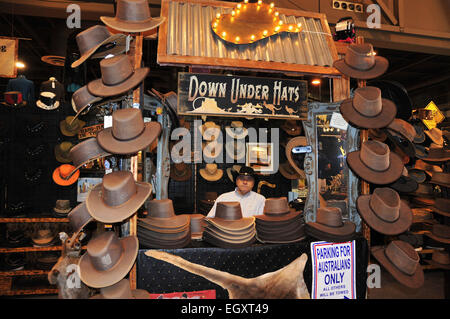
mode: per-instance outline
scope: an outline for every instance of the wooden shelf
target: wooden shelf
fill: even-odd
[[[47,247],[27,247],[7,248],[0,248],[0,253],[9,253],[28,252],[47,251],[62,251],[62,246],[51,246]],[[82,246],[81,250],[85,250],[87,246]]]
[[[0,296],[7,296],[24,295],[53,294],[58,294],[58,289],[54,288],[49,288],[47,289],[40,289],[20,290],[6,290],[4,291],[0,290]]]
[[[36,223],[43,222],[41,223],[50,222],[57,222],[68,223],[70,219],[66,218],[54,218],[48,217],[50,218],[0,218],[0,223]]]
[[[23,276],[29,276],[46,275],[51,271],[49,270],[17,270],[15,271],[0,271],[0,277]]]

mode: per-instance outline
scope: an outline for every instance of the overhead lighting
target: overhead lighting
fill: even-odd
[[[311,84],[316,85],[320,85],[321,84],[321,80],[319,79],[313,79],[311,83]]]
[[[15,64],[16,67],[19,68],[25,68],[25,64],[23,62],[17,61]]]

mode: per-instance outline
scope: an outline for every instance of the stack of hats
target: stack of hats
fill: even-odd
[[[331,242],[340,242],[352,240],[355,235],[356,226],[352,221],[343,221],[341,209],[337,207],[318,207],[315,222],[307,222],[306,225],[305,230],[307,234],[314,238]]]
[[[8,247],[25,247],[29,245],[30,239],[26,234],[23,229],[7,229],[5,235],[6,243]]]
[[[248,247],[256,241],[255,217],[243,217],[240,204],[239,202],[218,202],[216,205],[216,209],[215,216],[211,218],[208,217],[204,219],[206,225],[203,234],[203,240],[215,246],[223,248],[239,248]]]
[[[201,240],[203,236],[203,233],[205,225],[204,218],[206,217],[202,214],[191,214],[190,217],[191,238],[193,240]]]
[[[302,211],[297,211],[290,209],[286,197],[282,197],[278,198],[266,198],[263,215],[255,215],[256,233],[257,240],[263,243],[289,243],[303,240],[306,236],[304,230],[304,223],[302,213]]]
[[[6,254],[5,253],[3,262],[2,269],[6,271],[12,271],[23,270],[27,264],[26,256],[25,253],[13,253],[11,254]]]
[[[56,200],[56,203],[54,208],[53,209],[53,215],[56,217],[63,218],[67,218],[71,210],[70,200],[64,200],[58,199],[60,200]]]
[[[55,265],[59,258],[60,254],[59,252],[53,252],[50,251],[46,252],[39,252],[37,255],[34,265],[37,269],[45,270],[49,270]]]
[[[198,211],[200,213],[206,216],[212,208],[218,196],[217,192],[205,192],[205,193],[202,199],[199,200]]]
[[[57,238],[55,234],[49,229],[38,229],[31,237],[32,243],[34,247],[46,247],[54,245],[56,243],[55,239]]]
[[[168,199],[164,199],[160,200],[152,200],[148,202],[148,217],[138,219],[138,237],[141,245],[147,248],[163,248],[168,249],[181,248],[185,247],[190,243],[191,239],[190,216],[186,214],[175,215],[172,200]]]

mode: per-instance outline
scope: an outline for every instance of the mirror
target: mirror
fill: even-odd
[[[341,208],[343,219],[353,221],[356,225],[359,232],[361,225],[361,221],[356,209],[356,200],[358,196],[358,179],[348,167],[346,161],[346,154],[358,149],[359,130],[346,123],[342,118],[339,111],[339,103],[311,103],[309,107],[308,120],[303,122],[305,133],[311,152],[306,152],[304,156],[304,167],[309,191],[304,210],[305,222],[315,222],[317,208],[324,206],[333,206]]]

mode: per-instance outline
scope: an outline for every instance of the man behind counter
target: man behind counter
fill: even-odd
[[[222,194],[216,199],[214,205],[206,217],[215,217],[216,206],[217,202],[240,202],[243,217],[249,217],[255,215],[261,215],[263,212],[265,201],[265,197],[253,191],[252,190],[256,181],[256,176],[254,171],[251,167],[243,166],[239,171],[235,179],[236,187],[234,191],[229,192]]]

